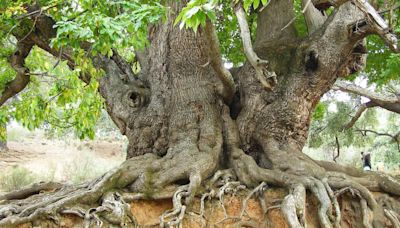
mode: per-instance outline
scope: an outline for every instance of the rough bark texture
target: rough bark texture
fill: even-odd
[[[106,75],[100,79],[100,92],[105,99],[108,112],[121,131],[129,138],[128,160],[118,168],[93,181],[77,186],[66,186],[53,192],[36,195],[36,191],[28,190],[23,192],[33,192],[33,196],[23,200],[10,198],[0,203],[0,226],[11,226],[40,219],[52,219],[57,223],[59,214],[70,214],[83,218],[88,225],[104,223],[135,226],[135,219],[127,208],[128,201],[146,198],[156,199],[173,197],[173,209],[164,213],[160,219],[160,225],[179,226],[182,222],[189,206],[195,195],[201,195],[201,205],[208,198],[216,198],[223,202],[223,195],[240,192],[244,187],[255,187],[244,200],[244,205],[252,197],[260,198],[263,209],[267,210],[262,196],[268,184],[283,187],[289,190],[280,207],[283,215],[291,227],[304,227],[310,222],[304,217],[308,193],[315,197],[318,211],[316,216],[321,227],[340,227],[343,204],[338,204],[338,195],[349,192],[359,201],[365,226],[383,227],[390,220],[395,225],[399,210],[398,201],[390,197],[400,195],[400,182],[392,177],[373,172],[364,172],[330,163],[314,161],[301,152],[306,140],[312,112],[322,95],[331,88],[337,78],[358,70],[363,58],[359,50],[365,36],[375,32],[385,37],[389,37],[368,19],[363,28],[354,28],[354,24],[366,19],[365,9],[348,2],[335,2],[336,10],[327,18],[318,13],[314,5],[303,4],[308,11],[305,15],[310,35],[304,39],[300,39],[290,21],[294,17],[293,3],[288,0],[271,1],[258,15],[257,33],[254,44],[249,44],[245,20],[241,26],[247,56],[253,56],[255,61],[246,62],[243,66],[228,73],[220,69],[219,51],[210,51],[208,42],[215,42],[216,37],[206,28],[200,28],[197,34],[188,30],[182,30],[172,25],[175,17],[185,3],[174,1],[169,2],[170,12],[166,22],[151,26],[149,33],[150,47],[138,54],[142,70],[139,75],[134,75],[128,64],[116,53],[110,58],[94,55],[93,60],[97,67],[104,69]],[[229,104],[228,95],[234,87],[226,78],[231,74],[235,80],[239,99],[235,99]],[[266,72],[275,72],[276,80],[273,87],[265,88],[263,76],[269,77]],[[391,195],[386,201],[379,201],[372,195],[371,190],[385,192]],[[48,42],[34,43],[53,54],[59,52],[49,49]],[[70,67],[74,66],[73,61],[67,57]],[[257,60],[266,60],[259,66]],[[237,16],[243,18],[239,10]]]

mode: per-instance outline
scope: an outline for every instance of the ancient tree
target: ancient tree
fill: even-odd
[[[305,20],[308,35],[301,37],[293,22],[299,15],[292,0],[272,0],[270,1],[161,1],[164,12],[163,18],[145,23],[148,44],[141,48],[124,49],[134,52],[141,71],[136,73],[120,52],[111,47],[103,54],[94,40],[103,34],[94,32],[87,40],[81,39],[79,43],[69,44],[67,40],[75,38],[73,33],[67,34],[59,21],[72,22],[92,9],[106,5],[104,1],[78,1],[72,4],[77,13],[67,18],[52,16],[51,11],[61,12],[63,7],[72,7],[63,2],[50,5],[39,2],[22,5],[22,13],[17,15],[18,25],[9,32],[17,39],[17,50],[8,58],[16,73],[15,78],[7,83],[1,94],[1,104],[28,86],[32,75],[23,62],[33,47],[37,47],[66,62],[71,69],[82,66],[82,56],[89,59],[94,69],[80,72],[79,78],[88,84],[97,80],[109,114],[120,130],[129,140],[127,160],[119,167],[91,182],[76,186],[59,187],[55,192],[38,194],[41,184],[30,190],[5,195],[0,205],[0,226],[13,225],[64,214],[73,214],[85,218],[88,222],[133,223],[134,219],[130,215],[124,202],[130,199],[173,196],[175,209],[165,216],[174,218],[169,225],[179,224],[184,216],[186,207],[196,195],[206,194],[215,185],[235,187],[238,183],[261,192],[267,184],[290,189],[280,208],[291,227],[303,227],[305,222],[306,191],[311,192],[319,201],[318,218],[322,227],[340,226],[340,209],[333,190],[352,191],[360,198],[366,227],[383,227],[387,218],[398,228],[397,209],[385,208],[375,200],[371,191],[385,192],[392,196],[400,196],[400,182],[389,176],[373,172],[364,172],[326,162],[315,161],[301,152],[306,141],[312,113],[323,94],[331,89],[336,80],[363,69],[366,52],[364,40],[370,34],[378,34],[393,51],[397,51],[397,40],[387,23],[368,2],[360,0],[347,1],[301,0],[300,14]],[[246,61],[241,66],[228,69],[224,68],[224,55],[217,34],[223,20],[237,20],[236,29]],[[122,2],[116,10],[109,8],[115,15],[130,13]],[[231,12],[230,18],[223,18],[220,14],[224,10]],[[103,72],[100,77],[92,77],[92,72]],[[346,89],[346,85],[337,85],[341,89]],[[84,8],[90,2],[92,8]],[[48,190],[49,184],[41,186]],[[89,212],[81,208],[89,208]]]

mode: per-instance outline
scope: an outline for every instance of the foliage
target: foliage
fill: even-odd
[[[54,67],[56,60],[52,58],[41,49],[34,48],[26,60],[26,64],[30,70],[32,74],[39,74],[31,76],[31,82],[27,89],[6,106],[0,107],[0,120],[3,124],[8,122],[11,119],[15,119],[24,126],[31,130],[44,125],[50,125],[61,131],[72,126],[79,138],[94,138],[94,128],[97,119],[103,106],[103,102],[98,92],[98,82],[93,80],[88,84],[83,83],[79,78],[79,68],[72,71],[68,68],[65,62],[59,63],[55,69]]]
[[[359,97],[349,97],[349,101],[341,102],[336,101],[337,96],[331,95],[326,96],[321,103],[317,105],[313,115],[313,120],[310,128],[308,146],[314,148],[327,146],[331,148],[336,148],[335,137],[338,137],[341,145],[345,147],[351,144],[359,148],[366,148],[370,151],[376,151],[377,156],[374,157],[380,161],[389,164],[395,164],[400,162],[398,155],[400,153],[395,142],[388,137],[378,137],[371,133],[363,135],[353,129],[368,129],[383,133],[396,134],[400,126],[398,114],[389,114],[386,124],[381,124],[387,112],[383,111],[378,108],[372,109],[368,109],[356,123],[352,129],[342,131],[343,127],[350,119],[361,102]],[[400,89],[400,56],[388,49],[382,38],[376,35],[366,37],[366,43],[368,51],[367,62],[365,71],[360,74],[355,74],[347,77],[346,79],[356,82],[360,79],[365,82],[368,87],[382,93],[399,93]],[[392,29],[398,34],[400,30],[400,26],[398,22],[398,12],[389,15],[385,15],[388,22]],[[324,109],[320,106],[328,107],[333,105],[337,107],[337,111],[329,111],[329,109]],[[390,8],[390,5],[386,5],[382,2],[376,2],[384,8]],[[395,4],[395,1],[389,4]]]
[[[391,137],[385,136],[379,136],[371,132],[365,133],[358,131],[364,129],[394,135],[399,131],[400,121],[400,115],[377,108],[367,109],[353,127],[347,130],[343,129],[344,125],[348,123],[361,102],[359,98],[349,97],[344,101],[336,101],[340,95],[331,93],[323,98],[323,101],[318,104],[313,114],[313,119],[310,128],[306,151],[309,152],[319,148],[321,153],[327,153],[327,159],[332,161],[332,153],[337,150],[336,137],[338,138],[340,147],[341,154],[339,158],[348,156],[346,154],[350,147],[359,152],[363,151],[367,151],[373,154],[374,163],[382,162],[391,168],[395,168],[400,163],[399,150],[396,142]]]
[[[165,8],[157,2],[147,1],[116,1],[82,0],[68,3],[62,0],[52,0],[50,1],[38,1],[42,8],[43,13],[52,17],[56,22],[57,35],[51,42],[52,47],[62,51],[62,48],[73,48],[73,58],[77,66],[71,71],[66,63],[56,59],[38,48],[34,48],[26,60],[26,65],[32,74],[29,86],[18,96],[6,105],[0,108],[0,124],[6,124],[9,120],[14,119],[30,130],[43,126],[50,126],[58,131],[62,131],[68,128],[74,128],[77,136],[82,139],[86,137],[94,138],[94,127],[103,107],[103,102],[98,92],[98,83],[97,78],[102,76],[102,71],[94,68],[89,57],[81,46],[84,42],[90,44],[91,55],[99,54],[111,56],[114,50],[140,49],[147,45],[147,26],[163,18],[165,13]],[[32,1],[12,1],[6,0],[0,2],[0,37],[5,37],[0,40],[0,91],[2,91],[8,82],[14,79],[16,74],[9,64],[8,60],[15,50],[15,40],[11,34],[28,22],[25,18],[26,10],[23,4],[28,4]],[[79,80],[82,74],[88,74],[92,79],[88,85]],[[5,138],[5,131],[0,128],[0,136]],[[28,24],[29,29],[34,25]],[[124,56],[133,59],[130,55]]]

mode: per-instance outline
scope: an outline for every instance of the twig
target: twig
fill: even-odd
[[[39,17],[41,15],[43,11],[47,11],[48,10],[56,7],[62,5],[62,3],[58,3],[60,4],[53,5],[43,8],[33,11],[23,15],[21,15],[15,18],[18,20],[19,20],[23,19],[27,17],[34,16],[34,15],[39,13]]]
[[[340,145],[339,140],[336,134],[335,136],[335,140],[337,149],[337,153],[333,158],[333,159],[336,164],[337,161],[335,160],[339,157],[340,153]]]
[[[36,25],[38,17],[40,16],[41,12],[41,10],[39,15],[35,17],[33,24],[30,30],[23,38],[18,41],[19,42],[21,42],[27,38],[33,31]]]
[[[383,133],[368,129],[360,129],[356,128],[358,129],[353,130],[359,132],[365,136],[368,134],[366,133],[372,133],[378,136],[386,136],[392,138],[393,141],[397,143],[398,149],[400,152],[400,131],[397,133],[393,135],[388,133]]]

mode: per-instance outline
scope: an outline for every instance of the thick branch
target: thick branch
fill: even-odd
[[[400,99],[394,96],[387,96],[370,91],[368,89],[362,88],[353,84],[346,83],[342,81],[337,81],[335,84],[333,89],[351,93],[368,98],[373,103],[377,106],[379,106],[390,111],[400,114]],[[372,104],[369,105],[372,106]]]
[[[252,46],[250,32],[247,21],[246,16],[241,4],[237,4],[235,7],[235,13],[237,17],[241,33],[241,37],[243,44],[245,54],[247,59],[256,71],[256,76],[259,81],[265,89],[271,89],[277,84],[276,76],[275,72],[271,72],[267,70],[269,64],[267,60],[260,59],[255,52]]]
[[[207,20],[205,28],[205,33],[207,38],[209,42],[208,50],[209,62],[224,86],[220,89],[220,93],[223,97],[225,101],[229,103],[232,99],[236,90],[235,84],[232,76],[230,72],[223,66],[220,50],[218,38],[214,27],[211,21]]]
[[[6,84],[4,89],[1,94],[0,101],[0,107],[10,98],[14,96],[23,90],[28,84],[30,80],[29,71],[25,66],[25,59],[28,55],[32,48],[33,44],[29,42],[19,42],[17,45],[17,50],[9,59],[11,67],[16,71],[16,75],[14,79]]]
[[[311,0],[302,0],[302,4],[304,17],[307,25],[309,35],[310,34],[311,34],[316,30],[322,26],[325,21],[327,17],[317,9],[314,5]]]
[[[366,16],[367,23],[372,27],[372,30],[382,37],[393,51],[398,51],[397,40],[396,36],[391,33],[390,34],[390,29],[389,27],[384,20],[379,14],[367,1],[359,0],[354,0],[353,2]]]
[[[356,122],[367,109],[367,108],[376,107],[376,105],[372,102],[362,103],[361,105],[358,109],[356,113],[348,123],[344,125],[343,129],[349,129],[353,127]]]

